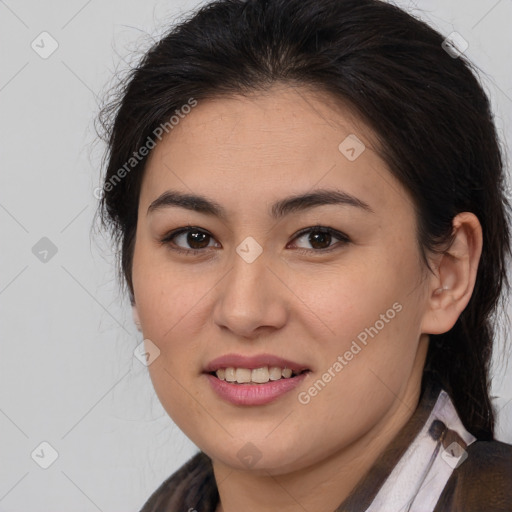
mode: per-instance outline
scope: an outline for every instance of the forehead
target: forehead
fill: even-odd
[[[326,144],[335,143],[334,150],[339,146],[335,142],[352,133],[357,133],[365,142],[367,148],[373,146],[371,129],[362,122],[351,110],[328,94],[306,88],[290,87],[279,85],[265,91],[254,92],[250,94],[219,97],[199,101],[189,114],[184,116],[168,135],[168,146],[177,143],[196,147],[199,138],[206,149],[215,149],[217,153],[224,151],[241,153],[264,148],[262,158],[269,154],[292,157],[294,153],[303,156],[308,150],[313,157],[317,153],[311,150],[319,140],[324,140]]]
[[[374,205],[382,207],[400,198],[410,203],[409,197],[378,154],[375,134],[348,108],[328,95],[306,89],[287,87],[276,87],[267,91],[244,96],[223,97],[201,101],[182,118],[152,151],[146,166],[141,201],[149,201],[169,187],[212,195],[212,188],[220,202],[257,205],[257,198],[281,197],[285,190],[288,194],[301,193],[316,186],[341,188],[354,195],[371,196]]]

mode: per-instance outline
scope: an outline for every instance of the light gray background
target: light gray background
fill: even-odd
[[[2,355],[0,359],[0,511],[136,511],[159,484],[197,450],[168,417],[154,394],[146,368],[132,355],[141,337],[132,324],[130,305],[119,294],[114,274],[112,249],[106,240],[88,236],[96,204],[93,189],[98,186],[103,145],[95,142],[93,119],[97,113],[98,97],[104,97],[116,69],[123,70],[178,16],[201,2],[181,1],[60,0],[21,2],[0,0],[0,120],[0,219],[1,231],[0,272],[0,324]],[[486,88],[491,96],[504,146],[512,147],[512,72],[510,64],[512,0],[416,0],[397,3],[432,24],[446,35],[456,30],[470,43],[466,54],[481,67]],[[494,371],[493,388],[499,413],[498,438],[512,443],[512,380],[505,363],[511,352],[503,347],[505,336],[501,333]],[[45,471],[35,463],[30,454],[45,440],[58,451],[58,459]],[[30,46],[43,30],[49,32],[60,46],[48,59],[42,59]],[[31,249],[42,237],[48,237],[59,251],[45,263],[36,258]]]

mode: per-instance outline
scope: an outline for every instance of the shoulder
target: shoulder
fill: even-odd
[[[173,512],[177,510],[187,511],[194,508],[197,512],[207,512],[215,510],[218,499],[218,494],[210,459],[202,451],[191,458],[157,488],[143,506],[139,512]]]
[[[466,448],[467,458],[459,467],[454,470],[435,508],[435,512],[479,512],[483,510],[487,512],[512,512],[512,445],[497,441],[477,441]]]

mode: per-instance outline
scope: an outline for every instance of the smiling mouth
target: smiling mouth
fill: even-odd
[[[245,385],[264,384],[275,381],[292,379],[304,373],[310,372],[310,369],[298,370],[293,370],[289,368],[284,368],[276,366],[265,366],[254,369],[229,367],[221,368],[215,371],[209,372],[209,374],[227,383]]]

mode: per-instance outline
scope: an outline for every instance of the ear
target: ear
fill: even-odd
[[[428,334],[443,334],[451,329],[469,302],[474,288],[483,243],[482,230],[479,220],[473,213],[464,212],[457,215],[452,221],[454,240],[448,249],[438,258],[434,274],[430,279],[426,307],[422,321],[421,332]]]
[[[133,319],[138,331],[142,333],[142,329],[138,312],[137,308],[135,304],[132,304],[132,311]]]

